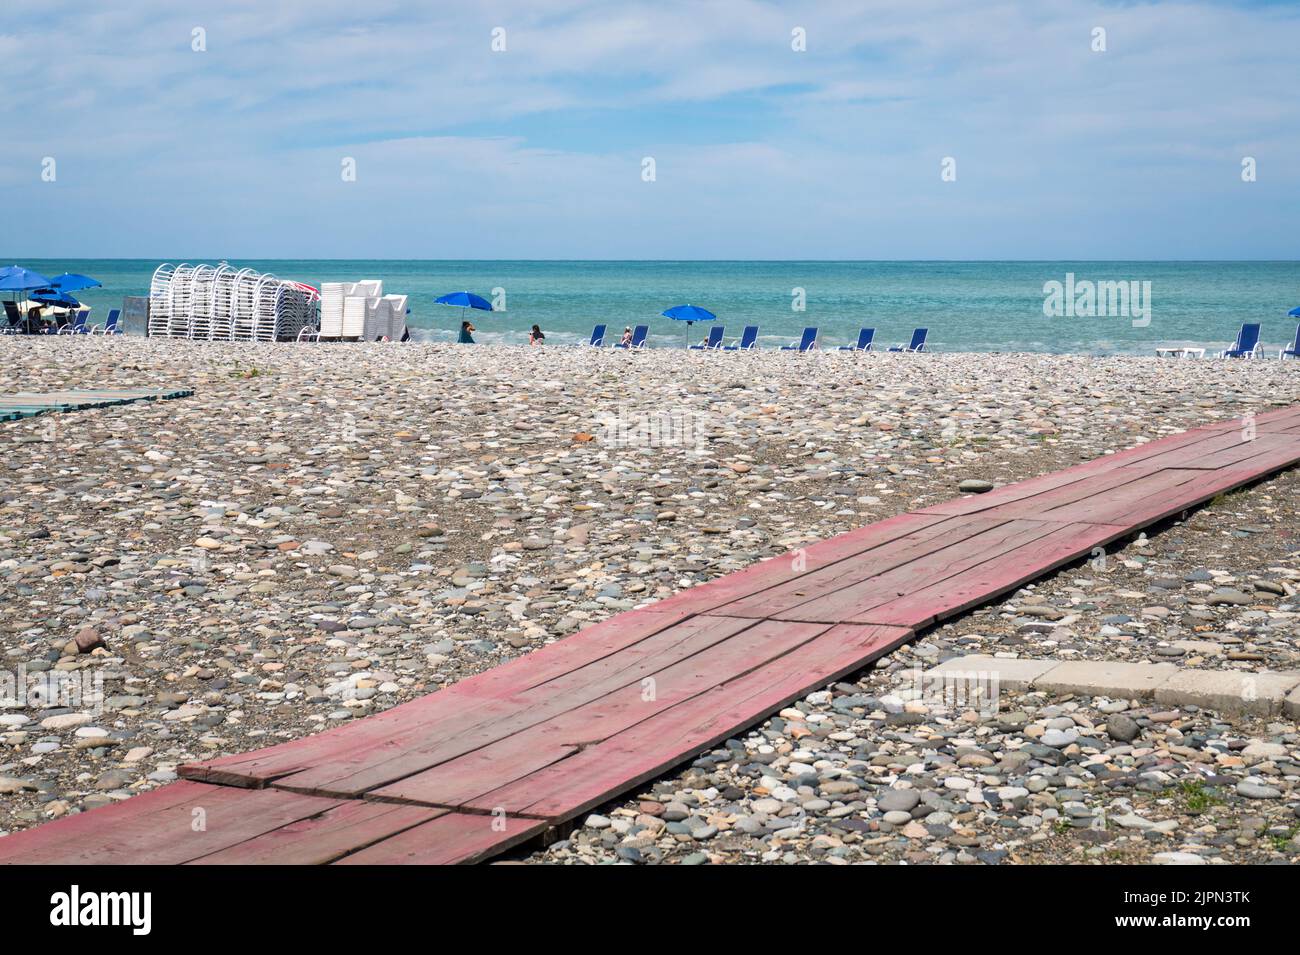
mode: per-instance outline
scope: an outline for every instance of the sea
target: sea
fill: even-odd
[[[916,326],[929,328],[928,347],[934,351],[1018,351],[1089,354],[1151,354],[1155,346],[1227,347],[1243,322],[1261,322],[1263,342],[1275,350],[1294,338],[1297,320],[1286,313],[1300,304],[1300,261],[1141,262],[1137,261],[563,261],[229,260],[231,266],[252,268],[313,285],[332,281],[383,280],[385,293],[408,294],[413,338],[453,341],[465,310],[434,303],[444,293],[468,290],[496,303],[497,311],[469,313],[479,342],[523,343],[536,323],[551,344],[585,341],[596,323],[609,325],[608,345],[628,325],[649,324],[649,347],[679,347],[703,338],[707,330],[661,316],[665,308],[690,303],[714,312],[730,339],[750,323],[760,326],[760,347],[788,344],[807,326],[817,326],[822,347],[854,341],[860,327],[874,327],[877,347],[905,342]],[[158,260],[88,259],[16,260],[44,276],[70,272],[92,276],[103,286],[75,294],[99,321],[126,296],[146,295]],[[219,264],[221,258],[186,260]]]

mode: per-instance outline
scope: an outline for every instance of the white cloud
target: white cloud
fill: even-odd
[[[1295,256],[1300,110],[1294,93],[1300,16],[1294,9],[1185,2],[1114,6],[1087,2],[970,4],[953,0],[922,3],[591,2],[420,4],[392,0],[205,3],[185,6],[150,0],[83,13],[80,3],[10,0],[0,39],[0,178],[10,211],[30,225],[5,243],[10,254],[166,254],[217,251],[232,255],[929,257],[1242,255]],[[1260,181],[1245,187],[1236,172],[1244,149],[1260,161]],[[948,154],[958,159],[958,182],[940,183],[937,163]],[[39,163],[48,154],[59,159],[59,182],[41,183]],[[339,181],[342,156],[359,159],[358,183]],[[659,181],[639,181],[642,155],[657,157]],[[1089,51],[1090,30],[1107,28],[1108,52]],[[490,30],[506,28],[508,53],[491,53]],[[807,29],[808,52],[789,49],[793,26]],[[195,26],[207,29],[207,52],[190,51]]]

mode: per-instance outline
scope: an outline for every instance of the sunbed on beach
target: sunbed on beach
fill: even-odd
[[[757,339],[759,331],[759,326],[746,326],[743,331],[741,337],[731,344],[723,346],[723,350],[755,350],[757,347]]]
[[[715,350],[721,348],[725,331],[725,326],[711,326],[705,343],[688,346],[693,350]]]
[[[806,327],[803,332],[801,339],[797,342],[793,342],[787,346],[782,346],[780,350],[795,350],[803,353],[816,347],[818,329],[815,327]]]
[[[15,302],[7,301],[3,303],[5,314],[7,321],[4,327],[0,329],[0,333],[9,334],[17,334],[24,328],[25,322],[21,311]]]
[[[1233,346],[1219,353],[1219,358],[1234,357],[1253,358],[1263,354],[1262,346],[1259,341],[1261,324],[1257,323],[1243,323]]]
[[[839,346],[838,350],[845,351],[869,351],[872,347],[875,332],[874,328],[861,328],[856,345],[849,345]]]
[[[889,348],[889,352],[924,352],[928,333],[928,328],[916,328],[913,333],[910,343],[905,345],[893,346]]]
[[[625,344],[621,342],[615,343],[613,347],[620,348],[625,348],[640,349],[645,347],[645,343],[648,336],[648,325],[638,325],[634,327],[631,340],[629,344]]]
[[[1279,352],[1279,359],[1284,359],[1289,356],[1293,358],[1300,357],[1300,326],[1298,324],[1293,342],[1287,347],[1283,349]]]
[[[82,308],[78,309],[71,322],[58,330],[57,334],[64,335],[70,335],[87,334],[86,322],[90,312],[90,308]]]
[[[98,329],[102,335],[111,335],[120,334],[119,323],[121,309],[112,309],[109,312],[106,320],[102,328],[97,324],[89,327],[87,334],[94,334]]]
[[[593,328],[590,340],[588,344],[595,347],[601,347],[607,326],[604,324],[596,324]]]

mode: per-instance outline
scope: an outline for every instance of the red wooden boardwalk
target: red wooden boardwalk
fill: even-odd
[[[996,597],[1153,523],[1300,461],[1300,405],[1257,415],[1249,429],[1240,421],[1209,425],[1044,476],[904,514],[764,562],[611,619],[519,659],[388,711],[298,741],[180,768],[185,780],[121,803],[0,838],[0,861],[12,863],[451,863],[485,859],[605,802],[744,729],[817,687],[833,682],[910,639],[918,630]]]

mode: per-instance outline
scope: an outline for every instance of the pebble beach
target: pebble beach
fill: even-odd
[[[585,626],[804,544],[912,509],[1049,471],[1205,423],[1300,402],[1300,365],[1291,363],[1022,354],[715,353],[451,344],[224,345],[125,338],[46,341],[0,337],[0,392],[93,387],[193,389],[193,396],[0,423],[0,667],[11,673],[64,673],[102,689],[102,706],[0,700],[0,833],[125,799],[174,780],[176,765],[292,740],[405,702],[569,635]],[[844,682],[817,692],[685,766],[580,819],[552,845],[524,847],[512,861],[543,863],[807,863],[1300,862],[1300,732],[1293,717],[1232,715],[1093,697],[1004,692],[996,714],[946,709],[916,698],[913,672],[960,653],[1170,663],[1189,668],[1300,670],[1300,475],[1291,470],[1118,547],[1102,567],[1076,566],[936,629]]]

